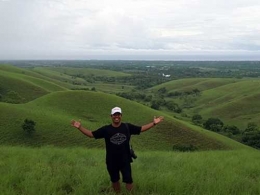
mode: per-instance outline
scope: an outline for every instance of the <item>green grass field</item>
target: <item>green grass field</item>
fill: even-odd
[[[147,195],[145,194],[164,195],[177,194],[188,195],[192,194],[205,195],[209,194],[214,195],[233,194],[240,195],[254,195],[260,193],[260,152],[253,149],[246,150],[224,151],[210,151],[187,153],[150,151],[142,152],[138,151],[138,157],[132,164],[134,184],[134,194]],[[0,190],[2,195],[14,195],[18,194],[35,195],[58,194],[56,195],[71,194],[112,194],[110,187],[110,183],[104,160],[105,156],[104,150],[76,148],[67,148],[45,147],[36,149],[21,147],[10,147],[0,146]],[[122,194],[128,194],[125,190],[122,183]]]

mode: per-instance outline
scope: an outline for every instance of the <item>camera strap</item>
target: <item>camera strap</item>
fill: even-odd
[[[129,128],[128,123],[124,123],[126,127],[127,131],[127,135],[129,139],[129,147],[131,159],[136,159],[137,157],[135,153],[131,144],[130,145],[130,140],[131,136]],[[129,161],[132,162],[133,162],[133,160]]]
[[[129,128],[128,123],[124,123],[126,127],[127,131],[127,137],[128,135],[130,149],[132,149],[132,144],[131,146],[130,141],[131,137]]]

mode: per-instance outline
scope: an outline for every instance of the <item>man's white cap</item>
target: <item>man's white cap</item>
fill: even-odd
[[[121,113],[122,115],[122,111],[120,107],[114,107],[113,109],[112,107],[111,114],[112,115],[116,113]]]

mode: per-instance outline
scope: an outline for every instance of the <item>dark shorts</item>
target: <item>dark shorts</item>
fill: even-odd
[[[107,169],[109,173],[111,182],[115,183],[116,182],[120,180],[120,172],[121,172],[124,184],[125,183],[133,183],[132,177],[131,168],[130,162],[126,162],[128,163],[107,163]]]

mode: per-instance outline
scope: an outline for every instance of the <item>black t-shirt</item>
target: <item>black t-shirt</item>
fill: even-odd
[[[131,161],[130,150],[129,143],[131,135],[138,134],[140,134],[141,130],[141,127],[129,123],[125,124],[126,123],[120,123],[122,124],[118,127],[114,127],[110,124],[102,127],[92,132],[93,135],[95,139],[105,138],[106,150],[106,162],[109,163],[127,162]]]

